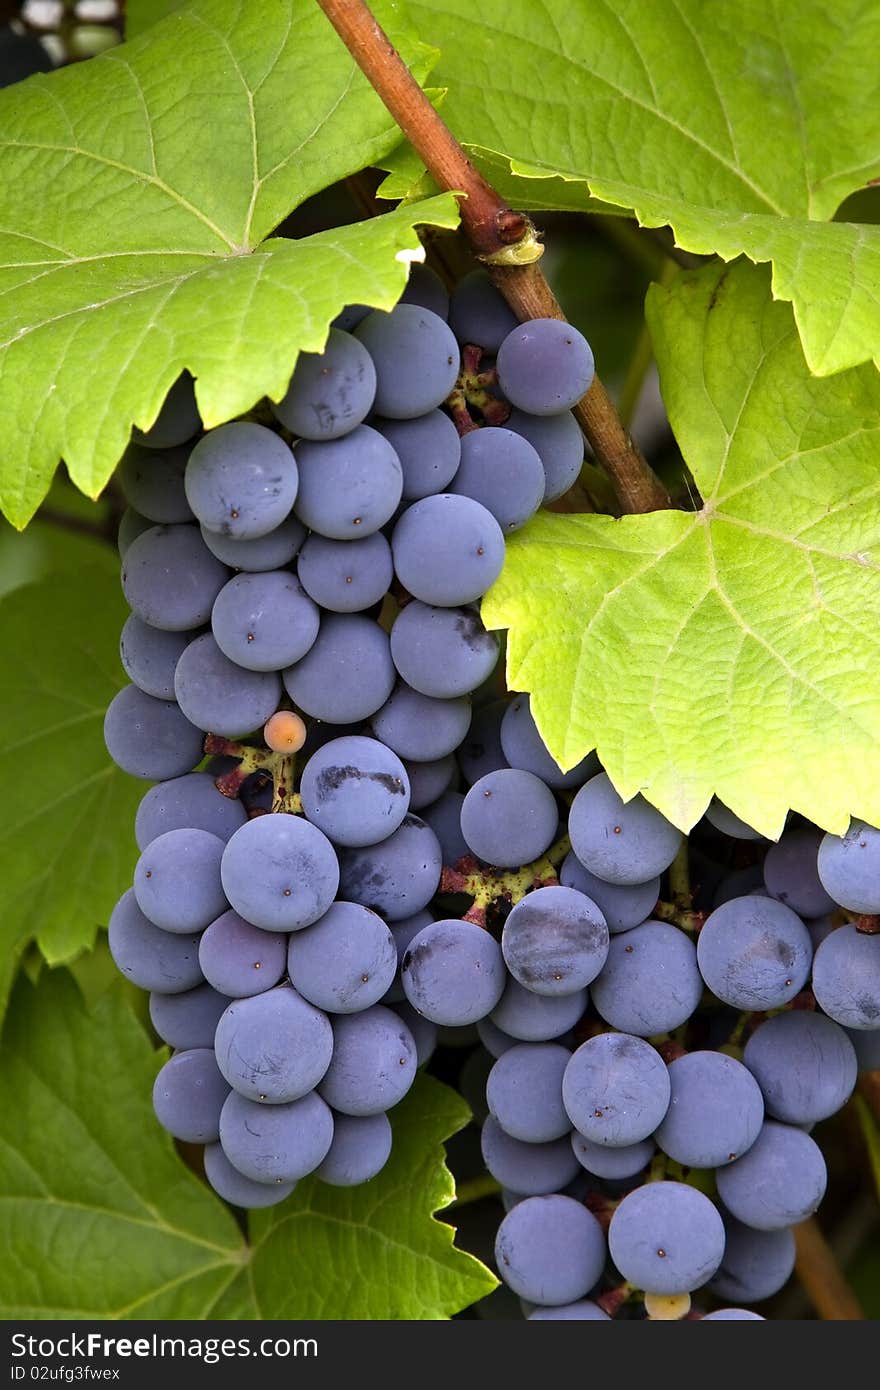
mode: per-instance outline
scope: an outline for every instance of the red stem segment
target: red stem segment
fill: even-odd
[[[479,254],[492,256],[504,247],[519,242],[531,230],[527,217],[510,209],[467,158],[454,136],[440,117],[363,0],[318,0],[318,3],[395,120],[419,154],[437,183],[443,188],[463,194],[467,198],[460,211],[470,241]]]
[[[511,209],[472,164],[362,0],[316,0],[441,189],[459,193],[462,225],[475,253],[489,264],[493,279],[521,321],[538,317],[565,318],[545,277],[535,263],[542,251],[529,218]],[[635,513],[670,507],[669,494],[628,435],[604,386],[597,377],[574,412],[597,458],[609,474],[623,512]]]

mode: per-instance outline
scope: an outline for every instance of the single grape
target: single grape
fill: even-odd
[[[672,925],[649,920],[639,926],[611,938],[606,965],[591,987],[593,1003],[602,1018],[613,1028],[642,1037],[649,1037],[678,1028],[690,1018],[699,1003],[703,986],[694,945],[684,933]]]
[[[414,600],[402,609],[392,627],[390,645],[393,662],[403,680],[420,693],[437,698],[448,699],[467,695],[485,681],[494,670],[500,650],[497,638],[485,629],[477,612],[471,609],[430,606]]]
[[[560,886],[548,886],[529,893],[516,904],[506,919],[502,935],[502,949],[508,969],[520,983],[537,994],[564,995],[576,992],[592,982],[602,969],[609,951],[609,932],[603,916],[597,905],[577,890]]]
[[[835,903],[855,913],[872,915],[880,913],[880,830],[854,819],[843,837],[826,834],[821,841],[818,853],[818,874],[822,885]]]
[[[536,994],[511,977],[507,982],[501,999],[491,1014],[492,1024],[517,1041],[545,1041],[558,1038],[567,1033],[582,1017],[588,1005],[588,992],[586,988],[561,996],[549,996]]]
[[[284,570],[256,574],[239,574],[230,579],[217,596],[213,607],[211,621],[214,638],[221,651],[228,659],[246,670],[260,672],[275,672],[300,660],[313,645],[320,627],[320,612],[313,600],[308,596],[295,576]]]
[[[713,798],[705,813],[706,820],[716,829],[732,838],[748,840],[761,840],[765,838],[760,833],[736,815],[722,802],[717,798]]]
[[[786,904],[801,917],[814,918],[833,911],[836,905],[819,881],[817,865],[818,848],[823,837],[822,832],[814,828],[785,831],[779,841],[771,845],[764,861],[764,883],[771,896]]]
[[[300,716],[291,711],[281,710],[272,715],[267,721],[263,730],[263,738],[269,748],[275,752],[289,754],[299,751],[304,745],[307,735],[306,725]]]
[[[267,931],[288,931],[301,929],[322,917],[334,900],[339,882],[339,865],[332,846],[323,833],[304,819],[283,813],[268,813],[249,821],[232,836],[225,849],[221,863],[221,880],[230,905],[247,921]]]
[[[812,1138],[801,1129],[767,1120],[750,1149],[735,1162],[717,1170],[716,1179],[719,1195],[727,1210],[738,1220],[757,1230],[773,1230],[785,1228],[805,1220],[817,1210],[825,1193],[827,1174],[822,1153]]]
[[[584,462],[584,439],[575,417],[567,411],[547,416],[538,416],[514,408],[505,423],[506,428],[527,440],[538,453],[543,467],[545,482],[543,501],[545,505],[564,495],[578,479]]]
[[[162,929],[185,934],[201,930],[218,917],[227,907],[220,878],[220,863],[224,850],[224,841],[209,832],[197,829],[176,829],[164,833],[151,842],[140,856],[134,873],[134,889],[138,904],[147,917]]]
[[[206,979],[219,993],[238,999],[262,993],[276,985],[285,973],[287,958],[287,936],[263,930],[247,922],[234,911],[230,910],[223,913],[206,928],[199,941],[198,952],[199,963]]]
[[[229,1093],[229,1088],[217,1067],[213,1050],[209,1048],[197,1048],[175,1053],[157,1074],[153,1089],[153,1105],[156,1116],[163,1128],[180,1141],[205,1144],[215,1142],[219,1136],[221,1110]]]
[[[389,313],[378,311],[371,313],[357,325],[356,335],[367,349],[375,365],[377,377],[375,408],[378,414],[395,419],[408,419],[422,415],[440,405],[451,392],[459,372],[459,350],[453,334],[442,318],[429,310],[413,304],[399,304]]]
[[[437,800],[449,787],[458,769],[454,758],[450,753],[447,757],[428,762],[413,762],[405,764],[410,786],[410,808],[419,811]]]
[[[622,885],[610,884],[598,878],[583,866],[571,850],[563,862],[559,872],[560,883],[564,886],[575,889],[584,894],[596,904],[605,918],[610,933],[615,934],[628,930],[644,922],[650,915],[660,896],[660,876],[656,876],[644,884]]]
[[[188,773],[150,787],[139,804],[135,820],[135,835],[138,847],[142,851],[159,836],[171,830],[195,828],[215,835],[225,842],[248,819],[240,799],[223,796],[216,788],[213,777],[205,773]]]
[[[498,1182],[525,1197],[558,1193],[581,1171],[567,1136],[547,1143],[525,1143],[506,1134],[495,1118],[489,1114],[481,1129],[481,1147],[484,1163],[489,1172]]]
[[[155,450],[168,450],[184,443],[201,431],[202,423],[195,399],[194,383],[190,374],[184,371],[171,386],[152,425],[145,432],[135,427],[132,432],[133,438],[147,448]]]
[[[396,831],[384,841],[367,847],[342,849],[340,853],[340,896],[371,908],[391,922],[408,917],[426,907],[438,889],[442,868],[442,855],[436,836],[422,820],[408,813]]]
[[[141,989],[166,994],[176,994],[192,990],[202,983],[204,978],[199,962],[199,939],[196,934],[173,935],[156,927],[139,909],[133,889],[128,889],[114,907],[109,923],[108,940],[110,952],[119,971]]]
[[[448,317],[450,301],[449,295],[441,279],[430,267],[418,262],[412,262],[409,269],[409,279],[399,302],[419,306],[429,310],[445,321]]]
[[[689,1292],[704,1285],[716,1272],[724,1255],[725,1235],[721,1217],[713,1203],[700,1191],[681,1182],[657,1181],[637,1188],[624,1196],[611,1219],[608,1236],[611,1257],[623,1277],[638,1288],[656,1294],[676,1294]]]
[[[299,472],[299,490],[295,509],[297,517],[311,530],[325,537],[341,540],[359,539],[377,531],[393,516],[402,495],[403,475],[399,459],[389,442],[371,426],[361,425],[339,440],[301,441],[294,450]]]
[[[299,480],[296,460],[290,449],[280,437],[264,426],[254,423],[238,421],[222,425],[206,434],[193,449],[185,473],[186,496],[193,513],[208,530],[235,540],[243,540],[266,536],[286,520],[297,498]]]
[[[232,1088],[250,1100],[278,1104],[298,1099],[314,1089],[327,1072],[333,1051],[333,1033],[326,1015],[306,1000],[291,985],[280,985],[268,991],[230,1003],[218,1023],[214,1043],[218,1066]]]
[[[605,773],[600,773],[580,788],[569,809],[569,830],[573,851],[584,867],[605,881],[616,884],[640,884],[661,873],[671,864],[682,842],[683,834],[639,794],[625,804]]]
[[[527,1314],[528,1320],[611,1320],[608,1314],[603,1311],[598,1305],[589,1300],[580,1300],[575,1302],[551,1307],[538,1307]]]
[[[844,1030],[830,1019],[816,1013],[793,1011],[779,1014],[760,1023],[746,1043],[743,1060],[762,1090],[768,1116],[792,1124],[810,1124],[835,1114],[849,1099],[857,1080],[858,1064],[853,1045]]]
[[[762,1301],[778,1292],[788,1280],[793,1272],[795,1260],[795,1240],[791,1229],[780,1229],[769,1231],[755,1230],[724,1214],[725,1248],[721,1264],[707,1287],[718,1296],[746,1303]]]
[[[847,1028],[872,1030],[880,1028],[880,936],[861,932],[851,923],[832,932],[820,946],[813,962],[812,989],[819,1005],[830,1018]]]
[[[133,508],[127,507],[120,520],[117,537],[117,543],[120,557],[124,557],[133,541],[140,535],[153,527],[155,523],[137,513]]]
[[[501,389],[514,406],[529,413],[541,416],[554,415],[571,408],[584,396],[592,383],[594,372],[593,354],[585,338],[571,324],[552,318],[538,318],[519,325],[510,332],[498,348],[497,369]]]
[[[420,694],[403,682],[398,682],[390,697],[372,718],[372,728],[374,735],[401,757],[409,761],[433,761],[453,753],[466,735],[471,721],[471,703],[467,696],[444,700]]]
[[[333,1014],[348,1014],[366,1009],[380,1000],[393,982],[397,967],[397,949],[389,927],[373,911],[354,903],[336,900],[322,918],[307,928],[291,935],[288,948],[288,972],[291,983],[312,1004]]]
[[[487,1016],[498,1003],[503,992],[506,978],[501,950],[497,942],[482,928],[470,922],[451,919],[442,919],[422,929],[410,942],[401,963],[401,979],[408,1001],[422,1014],[434,1023],[450,1026],[462,1026]]]
[[[333,1139],[326,1156],[315,1172],[316,1177],[333,1186],[350,1187],[365,1183],[381,1171],[390,1156],[392,1145],[391,1125],[384,1112],[361,1116],[335,1114]]]
[[[510,1048],[496,1061],[489,1074],[486,1087],[486,1097],[489,1109],[506,1133],[525,1142],[547,1142],[569,1134],[572,1124],[562,1102],[562,1078],[571,1055],[567,1048],[553,1043],[521,1043]]]
[[[361,612],[381,602],[393,579],[393,566],[390,544],[379,531],[357,540],[334,540],[315,534],[310,535],[299,555],[297,571],[302,586],[314,601],[330,611],[341,613]]]
[[[422,1068],[431,1058],[438,1044],[439,1038],[439,1030],[437,1026],[417,1012],[404,998],[403,1001],[393,1004],[393,1011],[409,1030],[415,1043],[417,1067]],[[468,1030],[446,1030],[450,1032],[464,1032]],[[388,1003],[387,994],[382,1002]]]
[[[801,920],[791,909],[771,898],[749,896],[731,900],[711,913],[700,933],[697,949],[699,968],[706,983],[716,996],[737,1009],[759,1011],[779,1007],[790,1001],[803,987],[809,977],[812,947],[808,931]]]
[[[504,562],[504,538],[498,523],[486,508],[470,498],[446,493],[425,498],[410,505],[397,522],[391,539],[395,571],[404,588],[422,602],[443,607],[452,607],[472,602],[486,593],[500,573]]]
[[[572,1123],[579,1132],[596,1144],[614,1148],[632,1146],[652,1135],[667,1113],[671,1092],[669,1072],[659,1053],[642,1038],[620,1033],[604,1033],[591,1038],[577,1049],[568,1062],[562,1084],[563,1103]]]
[[[332,1111],[315,1091],[287,1104],[267,1105],[252,1101],[232,1090],[224,1104],[220,1118],[220,1140],[225,1155],[235,1169],[253,1181],[278,1186],[295,1182],[313,1172],[327,1155],[332,1141],[334,1126]]]
[[[190,450],[185,447],[170,449],[161,452],[133,443],[128,446],[120,463],[116,476],[127,503],[141,515],[155,524],[185,523],[193,520],[193,514],[184,492],[184,474]]]
[[[154,628],[145,623],[136,614],[131,614],[124,624],[120,641],[120,657],[122,665],[131,681],[147,694],[162,700],[174,700],[174,674],[179,657],[196,634],[189,632],[175,632]]]
[[[202,539],[212,554],[231,569],[252,573],[266,572],[282,568],[290,563],[298,554],[307,534],[306,529],[296,516],[291,514],[276,527],[262,536],[249,539],[237,539],[210,531],[206,526],[201,527]]]
[[[596,1285],[603,1272],[607,1250],[605,1238],[598,1221],[585,1207],[570,1197],[556,1194],[547,1196],[531,1196],[508,1212],[498,1230],[495,1245],[496,1266],[505,1283],[523,1298],[542,1305],[566,1305],[580,1299]]]
[[[373,417],[371,423],[388,441],[398,455],[403,473],[403,501],[412,501],[447,490],[458,468],[461,455],[461,441],[454,423],[442,410],[435,409],[413,419],[397,420]]]
[[[752,1074],[742,1063],[720,1052],[694,1051],[672,1061],[669,1066],[671,1093],[669,1107],[654,1136],[657,1144],[671,1159],[687,1167],[716,1168],[736,1160],[751,1147],[761,1130],[764,1117],[764,1105],[761,1091]]]
[[[492,514],[504,534],[517,530],[535,514],[544,498],[545,484],[544,469],[537,451],[523,436],[505,428],[487,426],[467,433],[461,441],[461,462],[450,487],[452,492],[468,497],[481,504]]]
[[[135,538],[126,550],[122,570],[122,588],[129,606],[143,621],[151,626],[171,631],[190,631],[209,622],[214,600],[228,578],[228,570],[206,547],[196,527],[185,525],[171,526],[154,526]]]
[[[571,1136],[573,1150],[579,1162],[586,1172],[606,1180],[624,1180],[635,1176],[643,1171],[651,1161],[656,1147],[653,1139],[647,1138],[630,1145],[610,1147],[586,1138],[575,1130]]]
[[[381,1005],[375,1005],[360,1012],[336,1016],[333,1021],[333,1058],[318,1091],[334,1110],[347,1115],[364,1116],[386,1111],[401,1101],[413,1083],[417,1065],[415,1044],[409,1029],[393,1011]]]
[[[277,404],[271,403],[273,413],[294,435],[311,440],[336,439],[348,433],[365,419],[371,408],[375,394],[376,374],[370,355],[359,341],[348,333],[332,327],[322,353],[300,353],[287,391]]]
[[[174,1049],[213,1048],[215,1030],[220,1017],[231,1000],[218,992],[207,982],[185,992],[173,994],[151,992],[149,1009],[152,1026],[161,1039]]]
[[[356,736],[332,740],[312,755],[302,772],[300,791],[304,815],[337,845],[359,847],[375,844],[385,839],[397,829],[410,807],[410,782],[404,765],[393,751],[375,739]]]
[[[228,737],[237,737],[262,727],[277,707],[281,696],[281,680],[276,671],[246,670],[223,653],[211,633],[206,633],[191,642],[179,659],[175,672],[175,693],[182,712],[198,728]]]
[[[387,700],[394,686],[395,674],[388,637],[379,624],[369,618],[354,614],[325,614],[318,637],[305,657],[282,673],[285,689],[296,706],[314,718],[337,724],[357,723],[376,713]]]
[[[146,780],[173,779],[187,772],[202,758],[203,733],[189,721],[176,702],[160,700],[146,694],[135,685],[128,685],[116,694],[108,707],[104,722],[104,740],[110,757],[125,772]]]
[[[220,1143],[216,1142],[205,1147],[204,1154],[205,1175],[212,1189],[224,1200],[233,1205],[246,1209],[258,1209],[276,1205],[292,1193],[296,1183],[279,1183],[271,1186],[262,1182],[255,1182],[238,1171],[227,1158]]]
[[[461,816],[462,834],[473,853],[485,862],[502,867],[516,867],[537,860],[549,848],[556,834],[558,822],[557,804],[553,794],[543,782],[531,773],[515,769],[502,769],[487,775],[474,784],[465,796]]]
[[[449,306],[449,324],[461,345],[471,344],[482,348],[485,354],[495,354],[504,339],[518,324],[518,319],[500,292],[493,284],[486,269],[480,268],[464,276],[453,289]]]
[[[457,865],[461,859],[471,854],[461,831],[460,824],[461,808],[465,797],[460,792],[449,790],[421,810],[420,815],[435,833],[441,846],[443,864],[450,867]],[[411,771],[421,765],[413,764],[409,766]]]
[[[490,702],[475,710],[467,736],[461,742],[458,752],[459,767],[466,782],[471,785],[487,774],[509,766],[501,744],[500,730],[504,715],[508,707],[508,701],[503,699]]]
[[[599,772],[599,764],[595,753],[590,753],[568,772],[563,772],[544,744],[530,711],[529,696],[519,694],[507,706],[500,728],[500,742],[507,763],[512,767],[533,773],[553,789],[571,789],[579,786]]]

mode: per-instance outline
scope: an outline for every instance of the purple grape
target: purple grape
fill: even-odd
[[[159,1124],[177,1139],[192,1143],[213,1143],[219,1138],[221,1111],[230,1089],[218,1069],[213,1050],[207,1047],[176,1052],[157,1074],[153,1090],[153,1105]]]
[[[230,997],[239,999],[262,993],[276,985],[285,973],[287,958],[287,937],[282,934],[262,930],[245,921],[233,909],[223,913],[205,929],[199,942],[198,955],[200,965],[205,977],[216,990]]]
[[[543,466],[536,450],[523,436],[508,429],[497,427],[484,427],[466,434],[461,441],[461,462],[451,485],[451,491],[470,498],[483,505],[495,518],[504,534],[517,530],[534,515],[543,501],[546,482]]]
[[[236,421],[219,427],[206,434],[193,449],[186,469],[185,486],[187,499],[196,517],[210,531],[239,540],[261,537],[273,531],[286,520],[297,498],[298,482],[297,464],[291,451],[280,437],[264,426],[254,423]]]
[[[538,318],[519,325],[508,334],[498,349],[497,368],[501,389],[514,406],[531,414],[541,416],[554,415],[571,408],[584,396],[592,383],[594,372],[593,354],[585,338],[571,325],[558,319]]]
[[[373,417],[371,423],[389,442],[399,457],[403,473],[403,501],[412,501],[447,490],[459,466],[461,455],[461,441],[454,423],[442,410],[435,409],[423,415],[408,420],[395,420]]]
[[[331,328],[322,353],[300,353],[287,391],[280,401],[271,405],[275,417],[296,436],[311,440],[332,440],[347,434],[365,419],[371,408],[375,394],[376,375],[371,356],[356,338],[336,328]]]
[[[106,712],[104,723],[104,739],[110,758],[126,773],[147,780],[173,779],[187,772],[202,758],[203,732],[189,721],[176,702],[155,699],[134,685],[127,685],[115,695]]]

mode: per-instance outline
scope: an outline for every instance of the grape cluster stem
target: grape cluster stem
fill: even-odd
[[[462,894],[472,898],[472,907],[463,914],[463,919],[486,928],[488,910],[501,902],[513,906],[535,888],[558,885],[558,868],[570,850],[570,841],[567,835],[556,841],[540,859],[516,869],[509,870],[489,868],[470,856],[463,857],[453,866],[444,866],[439,889],[440,894]]]
[[[543,249],[532,223],[523,213],[512,210],[473,165],[363,0],[316,0],[327,17],[438,185],[458,195],[463,229],[476,255],[486,264],[495,283],[520,320],[566,317],[537,263]],[[629,436],[604,385],[596,376],[586,394],[573,411],[599,462],[609,474],[621,509],[630,514],[672,507],[667,490]]]

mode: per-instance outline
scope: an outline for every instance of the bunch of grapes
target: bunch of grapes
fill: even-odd
[[[109,943],[120,970],[151,994],[151,1021],[174,1052],[157,1079],[153,1100],[159,1120],[177,1139],[205,1144],[205,1174],[220,1195],[242,1206],[272,1205],[309,1172],[338,1185],[365,1182],[383,1167],[392,1146],[387,1111],[403,1098],[433,1047],[435,1028],[405,997],[398,964],[412,939],[435,919],[426,909],[439,888],[443,863],[465,852],[446,830],[458,799],[456,753],[471,728],[471,695],[495,669],[500,644],[482,625],[476,604],[502,570],[505,536],[576,479],[584,450],[570,410],[593,378],[592,356],[583,336],[556,320],[520,327],[482,271],[464,281],[450,303],[439,279],[420,266],[391,314],[349,308],[331,331],[323,354],[301,356],[273,428],[247,419],[202,434],[191,380],[180,378],[148,433],[135,435],[118,475],[129,506],[120,525],[123,589],[132,611],[121,636],[121,660],[130,680],[106,712],[105,736],[112,758],[129,773],[155,782],[138,807],[135,830],[141,854],[133,884],[112,913]],[[475,326],[482,346],[463,371],[461,343],[471,343]],[[477,429],[475,416],[506,421]]]
[[[387,1112],[400,1102],[441,1037],[478,1030],[484,1081],[482,1155],[507,1208],[496,1241],[497,1270],[534,1319],[608,1319],[640,1297],[653,1316],[685,1316],[697,1288],[734,1303],[707,1318],[758,1317],[742,1307],[779,1290],[794,1265],[793,1226],[816,1210],[826,1187],[825,1161],[808,1130],[847,1102],[861,1067],[880,1063],[880,832],[857,822],[841,839],[794,819],[772,846],[716,801],[690,841],[703,881],[695,898],[683,884],[684,836],[641,796],[624,803],[593,754],[563,774],[543,743],[525,695],[505,694],[496,672],[500,642],[482,623],[478,604],[503,567],[505,537],[574,483],[583,463],[583,441],[571,409],[592,381],[592,353],[580,333],[555,319],[519,324],[482,270],[465,278],[449,297],[433,273],[415,266],[402,302],[388,314],[353,306],[337,319],[322,354],[301,356],[271,425],[246,419],[203,433],[188,378],[174,387],[153,427],[129,446],[119,477],[129,505],[120,528],[124,591],[132,610],[121,639],[129,680],[106,714],[106,745],[121,768],[151,781],[135,820],[141,860],[109,926],[117,966],[150,994],[153,1026],[174,1051],[155,1082],[157,1118],[176,1138],[205,1145],[205,1176],[221,1197],[244,1208],[276,1204],[308,1173],[339,1186],[369,1182],[388,1160],[392,1139]],[[705,848],[733,871],[713,880]]]

